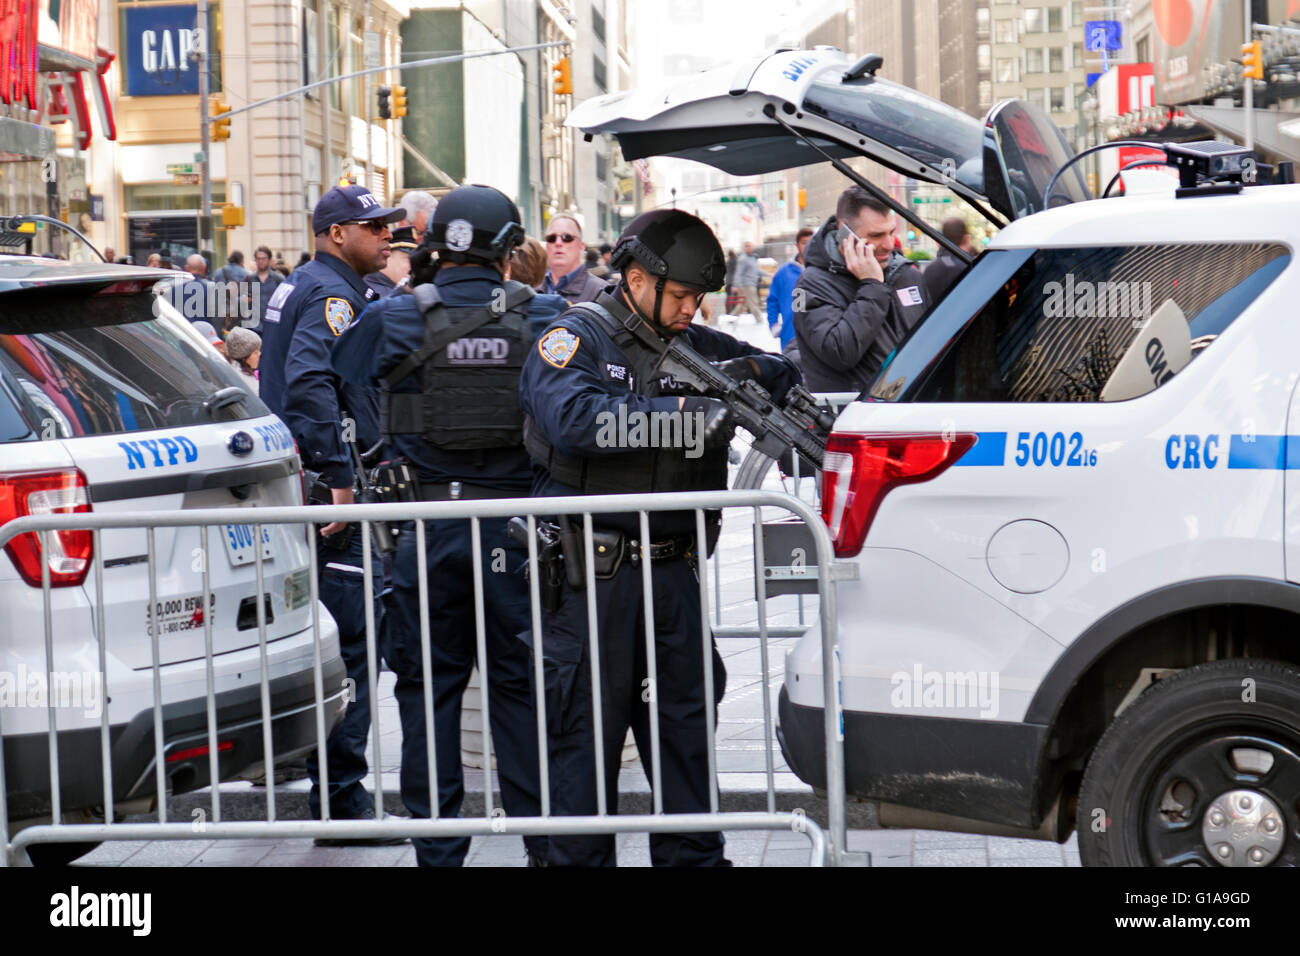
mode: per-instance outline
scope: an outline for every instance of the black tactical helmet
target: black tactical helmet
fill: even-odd
[[[491,261],[503,260],[517,246],[522,244],[525,234],[518,208],[506,195],[493,187],[481,185],[463,185],[450,191],[439,200],[427,227],[425,245],[439,252],[440,258],[461,263],[473,258]]]
[[[725,282],[726,266],[721,246],[709,227],[698,218],[680,210],[655,210],[641,214],[630,223],[616,242],[610,261],[611,269],[623,271],[629,262],[635,261],[658,279],[657,288],[662,291],[664,281],[671,280],[705,292],[718,291]]]

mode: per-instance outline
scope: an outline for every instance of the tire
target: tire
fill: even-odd
[[[101,842],[63,842],[61,843],[39,843],[28,846],[27,851],[33,866],[43,868],[63,867],[101,846]]]
[[[1221,866],[1216,854],[1228,852],[1231,865],[1300,865],[1300,669],[1283,662],[1264,660],[1225,660],[1198,665],[1175,674],[1145,691],[1109,725],[1086,765],[1078,801],[1078,845],[1083,866]],[[1238,790],[1238,810],[1268,811],[1257,829],[1248,821],[1217,826],[1225,805],[1223,794]],[[1252,851],[1265,855],[1250,862]]]

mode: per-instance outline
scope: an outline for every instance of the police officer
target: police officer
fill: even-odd
[[[618,241],[610,263],[623,276],[590,303],[575,304],[545,332],[525,364],[521,385],[526,447],[540,470],[535,495],[561,495],[709,490],[725,488],[730,425],[725,404],[697,395],[655,371],[662,347],[675,335],[735,377],[757,378],[779,399],[800,377],[788,359],[760,352],[722,332],[691,322],[705,295],[724,285],[726,270],[721,247],[704,222],[680,210],[657,210],[636,217]],[[638,555],[639,520],[637,514],[593,516],[603,552],[620,561],[595,561],[607,806],[616,809],[619,754],[630,724],[645,768],[651,767],[649,700],[658,704],[662,766],[662,800],[667,813],[707,812],[710,801],[705,708],[721,701],[726,672],[715,647],[712,653],[715,700],[706,703],[698,578],[695,566],[716,540],[717,514],[712,516],[709,542],[696,542],[694,511],[649,514],[658,687],[648,688],[643,616],[646,611]],[[586,592],[565,583],[557,610],[546,615],[543,626],[552,813],[583,816],[597,812]],[[720,832],[651,835],[651,854],[654,865],[727,865]],[[615,865],[613,836],[551,837],[548,853],[552,865]],[[647,412],[680,416],[679,442],[652,441],[634,426],[655,422]],[[574,560],[566,542],[564,565]]]
[[[343,505],[354,502],[354,447],[365,451],[379,442],[377,392],[342,382],[329,365],[330,350],[374,296],[361,277],[382,268],[388,258],[389,223],[405,216],[401,208],[386,208],[363,186],[341,186],[324,193],[313,211],[316,255],[276,288],[264,316],[261,395],[268,407],[285,421],[295,438],[307,470],[319,473],[314,500]],[[341,650],[356,696],[327,742],[330,813],[336,819],[373,819],[373,799],[361,782],[367,773],[365,746],[371,722],[366,642],[363,554],[359,526],[335,522],[320,528],[317,543],[320,598],[338,624]],[[313,785],[309,799],[312,815],[320,814],[319,771],[314,752],[307,762]],[[382,563],[376,553],[372,558],[376,627],[381,620]],[[355,844],[362,841],[319,840],[318,844]]]
[[[503,279],[511,252],[525,238],[519,210],[502,192],[487,186],[465,185],[448,192],[438,203],[421,246],[412,257],[412,289],[381,300],[342,336],[333,356],[333,368],[350,384],[382,386],[386,440],[416,474],[418,489],[410,497],[424,500],[491,499],[528,496],[533,472],[522,442],[522,420],[518,402],[520,368],[542,330],[559,312],[554,306],[536,310],[532,288]],[[519,637],[532,627],[524,546],[508,538],[505,518],[481,521],[481,566],[487,659],[481,662],[505,812],[512,816],[539,816],[537,736],[527,646]],[[461,699],[477,657],[473,551],[469,520],[426,521],[427,583],[439,817],[456,817],[465,794],[460,751]],[[407,808],[417,817],[432,816],[425,716],[416,535],[413,524],[403,529],[394,560],[386,659],[397,675],[396,694],[402,725],[402,795]],[[418,864],[458,866],[464,862],[469,838],[415,839]],[[533,862],[545,860],[545,838],[525,839]]]

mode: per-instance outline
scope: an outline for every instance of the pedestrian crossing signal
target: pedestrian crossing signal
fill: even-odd
[[[566,57],[559,60],[552,68],[554,80],[554,91],[556,95],[571,95],[573,91],[570,59]]]
[[[377,88],[378,100],[378,114],[380,118],[386,120],[392,117],[390,101],[391,100],[392,90],[389,86],[382,85]]]
[[[230,135],[230,119],[222,115],[231,112],[230,105],[221,99],[215,99],[212,103],[212,112],[214,116],[212,123],[212,141],[219,141],[229,140]]]
[[[400,85],[392,87],[392,101],[391,110],[393,118],[400,118],[407,115],[407,103],[406,88]]]

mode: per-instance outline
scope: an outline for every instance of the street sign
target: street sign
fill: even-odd
[[[166,174],[173,175],[189,174],[194,172],[194,164],[190,163],[171,163],[166,166]]]
[[[756,203],[757,201],[756,197],[752,196],[724,196],[726,195],[720,197],[719,201],[723,203]]]
[[[913,204],[926,204],[951,203],[953,198],[946,196],[914,196],[911,200]]]
[[[173,185],[184,186],[195,186],[200,185],[201,178],[201,174],[197,173],[180,173],[178,174],[173,174]]]
[[[369,69],[376,68],[381,65],[380,33],[373,31],[366,31],[364,35],[364,68]]]

